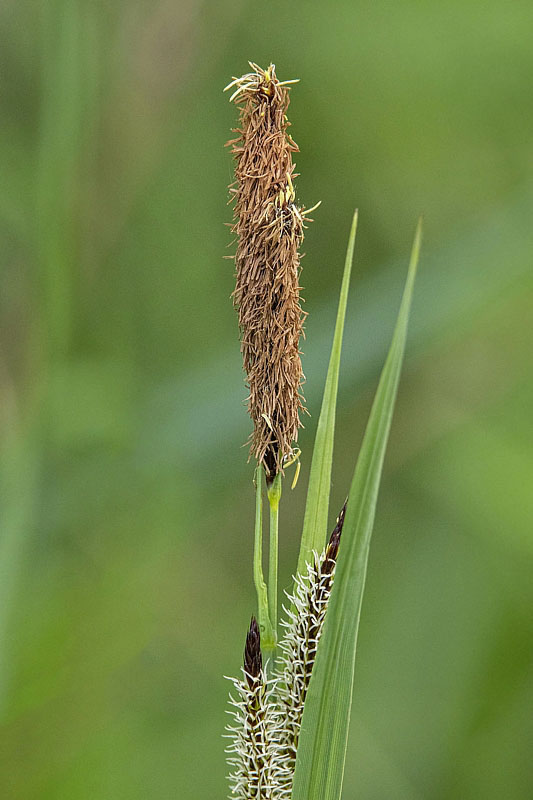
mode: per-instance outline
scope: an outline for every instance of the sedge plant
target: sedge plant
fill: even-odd
[[[279,81],[273,63],[265,70],[250,61],[252,71],[228,84],[239,110],[239,123],[230,144],[235,162],[235,180],[229,189],[234,202],[236,288],[232,299],[238,313],[244,371],[249,392],[248,409],[254,427],[250,436],[250,454],[255,461],[255,520],[253,574],[257,595],[257,611],[252,617],[246,637],[244,661],[230,697],[232,722],[227,728],[230,797],[251,800],[340,800],[352,698],[357,637],[371,536],[384,457],[400,375],[421,238],[421,224],[416,233],[403,297],[390,349],[384,365],[346,501],[328,538],[329,503],[340,357],[357,225],[356,211],[350,232],[332,348],[312,457],[299,557],[292,590],[286,594],[282,619],[278,625],[278,556],[279,512],[285,471],[295,464],[294,485],[299,469],[298,434],[305,406],[300,346],[305,316],[300,299],[300,250],[311,209],[300,205],[296,199],[294,154],[299,150],[288,131],[287,112],[292,81]],[[265,494],[268,507],[268,572],[263,571],[263,509]]]

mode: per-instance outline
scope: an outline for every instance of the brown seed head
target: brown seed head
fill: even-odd
[[[251,62],[253,72],[233,81],[228,88],[236,87],[232,98],[240,107],[240,125],[235,131],[239,136],[229,142],[235,159],[235,181],[229,188],[235,205],[232,231],[237,235],[236,270],[236,286],[233,297],[239,317],[243,363],[249,388],[248,409],[255,426],[250,438],[251,453],[265,468],[268,480],[272,480],[292,454],[300,425],[299,413],[303,408],[301,389],[303,377],[299,346],[305,316],[300,304],[300,248],[303,238],[306,211],[296,203],[293,180],[296,175],[292,155],[299,150],[287,131],[289,124],[286,114],[289,103],[288,82],[279,82],[272,64],[266,71]]]

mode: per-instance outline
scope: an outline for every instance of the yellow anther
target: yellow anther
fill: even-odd
[[[294,477],[291,486],[291,490],[292,490],[296,487],[298,480],[300,472],[301,467],[301,463],[298,459],[297,463]]]
[[[321,205],[321,201],[318,201],[314,206],[310,208],[303,211],[302,214],[304,216],[310,213],[311,213],[315,210]]]
[[[262,416],[265,420],[268,426],[273,433],[273,426],[271,421],[269,417],[266,413],[262,413]]]
[[[296,463],[296,468],[294,477],[292,482],[291,489],[294,489],[297,484],[300,472],[301,466],[300,460],[301,450],[297,448],[284,461],[284,468],[288,467],[295,463]]]
[[[288,186],[286,190],[286,199],[287,203],[294,201],[295,197],[295,192],[290,173],[287,173],[287,178]]]

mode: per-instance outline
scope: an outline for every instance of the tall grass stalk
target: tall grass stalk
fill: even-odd
[[[253,424],[249,450],[258,463],[255,472],[256,502],[253,573],[257,595],[259,624],[253,618],[246,639],[242,677],[233,681],[237,696],[231,698],[235,723],[228,728],[231,796],[251,800],[340,800],[352,693],[357,632],[381,472],[401,369],[421,235],[420,225],[416,234],[406,287],[395,332],[379,385],[347,501],[325,546],[333,459],[336,402],[344,324],[357,225],[355,212],[349,239],[332,350],[315,441],[298,564],[293,589],[283,607],[282,634],[278,649],[278,551],[281,484],[285,468],[299,458],[297,439],[303,400],[299,344],[304,317],[299,298],[300,246],[309,212],[296,203],[292,155],[298,149],[288,132],[289,81],[279,81],[273,64],[265,70],[251,62],[252,71],[228,84],[241,111],[237,137],[230,142],[236,163],[236,181],[230,188],[236,202],[233,230],[237,236],[235,305],[238,310],[243,361],[249,392],[248,407]],[[264,472],[269,506],[268,584],[263,573],[262,480]],[[269,657],[263,666],[261,650]]]

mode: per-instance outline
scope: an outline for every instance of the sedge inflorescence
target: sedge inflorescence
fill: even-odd
[[[281,655],[277,670],[278,680],[277,688],[279,706],[284,723],[283,728],[283,768],[279,773],[280,798],[290,798],[304,705],[323,627],[335,572],[338,551],[344,520],[346,505],[344,503],[327,546],[320,555],[314,554],[313,562],[307,564],[307,573],[296,576],[293,593],[287,595],[288,603],[284,609],[286,617],[281,623],[285,631],[280,643]]]
[[[241,800],[275,800],[280,796],[277,790],[281,781],[285,784],[287,780],[283,743],[283,724],[275,695],[275,680],[267,680],[262,663],[259,628],[256,620],[253,616],[246,640],[242,678],[236,679],[231,678],[236,694],[230,696],[232,723],[226,727],[231,743],[226,750],[228,763],[232,771],[229,777],[232,792],[231,797]]]
[[[239,135],[229,142],[235,159],[235,182],[229,187],[234,203],[234,222],[231,229],[237,236],[236,267],[236,286],[233,296],[239,319],[243,364],[249,389],[248,408],[254,427],[250,439],[251,453],[264,468],[270,482],[293,457],[304,403],[301,388],[304,377],[302,369],[300,347],[304,317],[300,299],[300,251],[307,215],[312,209],[306,210],[297,203],[294,189],[295,167],[292,155],[299,150],[288,132],[289,84],[295,81],[278,81],[273,63],[265,70],[250,61],[253,72],[234,79],[226,89],[234,89],[231,99],[240,107],[239,127],[234,131]]]
[[[322,633],[334,576],[346,507],[344,503],[328,544],[320,556],[316,553],[305,574],[296,576],[293,593],[287,595],[286,619],[281,623],[285,630],[280,645],[281,654],[270,680],[266,679],[261,658],[259,629],[254,617],[247,635],[242,679],[232,679],[237,695],[229,699],[233,706],[234,724],[227,728],[232,742],[227,751],[229,755],[228,761],[233,770],[230,776],[231,796],[246,800],[290,800],[296,762],[296,756],[305,701],[320,639]]]

